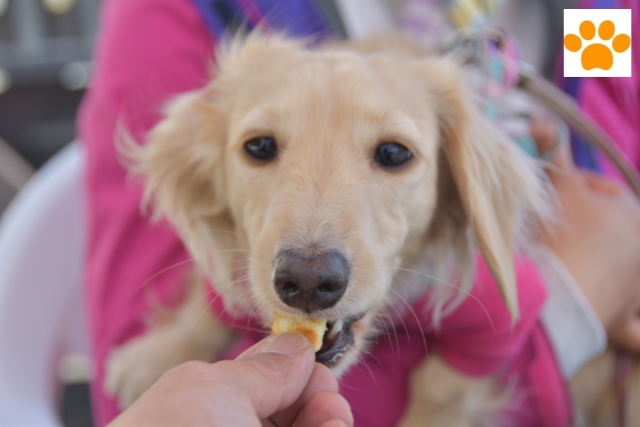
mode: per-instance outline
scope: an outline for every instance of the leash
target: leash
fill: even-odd
[[[584,138],[590,144],[603,151],[606,156],[612,161],[625,178],[638,198],[640,198],[640,178],[638,174],[625,157],[621,155],[613,143],[603,132],[584,116],[574,100],[562,92],[538,74],[533,67],[523,67],[520,72],[519,87],[531,95],[565,121],[570,127]]]
[[[450,52],[459,57],[466,63],[480,67],[487,81],[483,90],[490,106],[493,99],[510,89],[516,88],[522,90],[559,117],[588,143],[602,151],[622,174],[636,195],[640,200],[640,177],[635,169],[619,151],[609,137],[583,114],[575,101],[540,75],[534,67],[520,61],[516,43],[511,36],[502,30],[490,28],[481,30],[473,29],[460,29],[445,41],[444,52]]]

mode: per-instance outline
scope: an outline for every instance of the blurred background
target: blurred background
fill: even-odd
[[[91,67],[91,56],[96,32],[99,0],[0,0],[0,213],[5,207],[15,191],[34,169],[39,167],[54,154],[75,137],[75,113],[88,83]]]
[[[37,169],[75,137],[75,115],[88,83],[91,70],[91,60],[98,18],[99,0],[0,0],[0,215],[18,190]],[[61,414],[66,427],[90,427],[92,423],[85,375],[69,359],[66,371],[60,373],[67,384],[63,392]]]

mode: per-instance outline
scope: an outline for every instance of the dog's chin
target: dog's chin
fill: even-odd
[[[365,313],[334,321],[327,322],[327,329],[324,335],[321,349],[316,354],[316,361],[330,368],[334,375],[339,376],[350,366],[357,360],[359,355],[363,349],[368,331],[369,317]]]

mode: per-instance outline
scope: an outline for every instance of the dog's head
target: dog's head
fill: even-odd
[[[318,358],[340,371],[356,357],[370,328],[370,320],[386,302],[394,274],[426,250],[438,255],[454,253],[459,270],[471,275],[475,248],[479,248],[491,270],[513,315],[517,312],[512,254],[525,213],[545,210],[543,185],[533,162],[484,121],[464,83],[463,74],[453,61],[442,58],[418,59],[386,54],[365,54],[336,50],[313,51],[285,38],[252,35],[219,53],[217,74],[206,88],[179,97],[167,107],[166,118],[152,130],[147,146],[130,151],[137,163],[136,170],[146,176],[147,195],[152,197],[157,213],[168,217],[177,228],[194,257],[229,302],[248,301],[258,306],[266,323],[279,311],[328,319],[332,330]],[[234,281],[233,260],[245,252],[250,296]]]

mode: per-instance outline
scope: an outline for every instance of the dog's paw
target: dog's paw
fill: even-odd
[[[121,408],[125,408],[129,406],[158,379],[167,371],[176,366],[193,359],[194,354],[181,343],[171,342],[161,331],[155,331],[133,340],[112,352],[107,361],[104,388],[108,395],[117,397]]]

